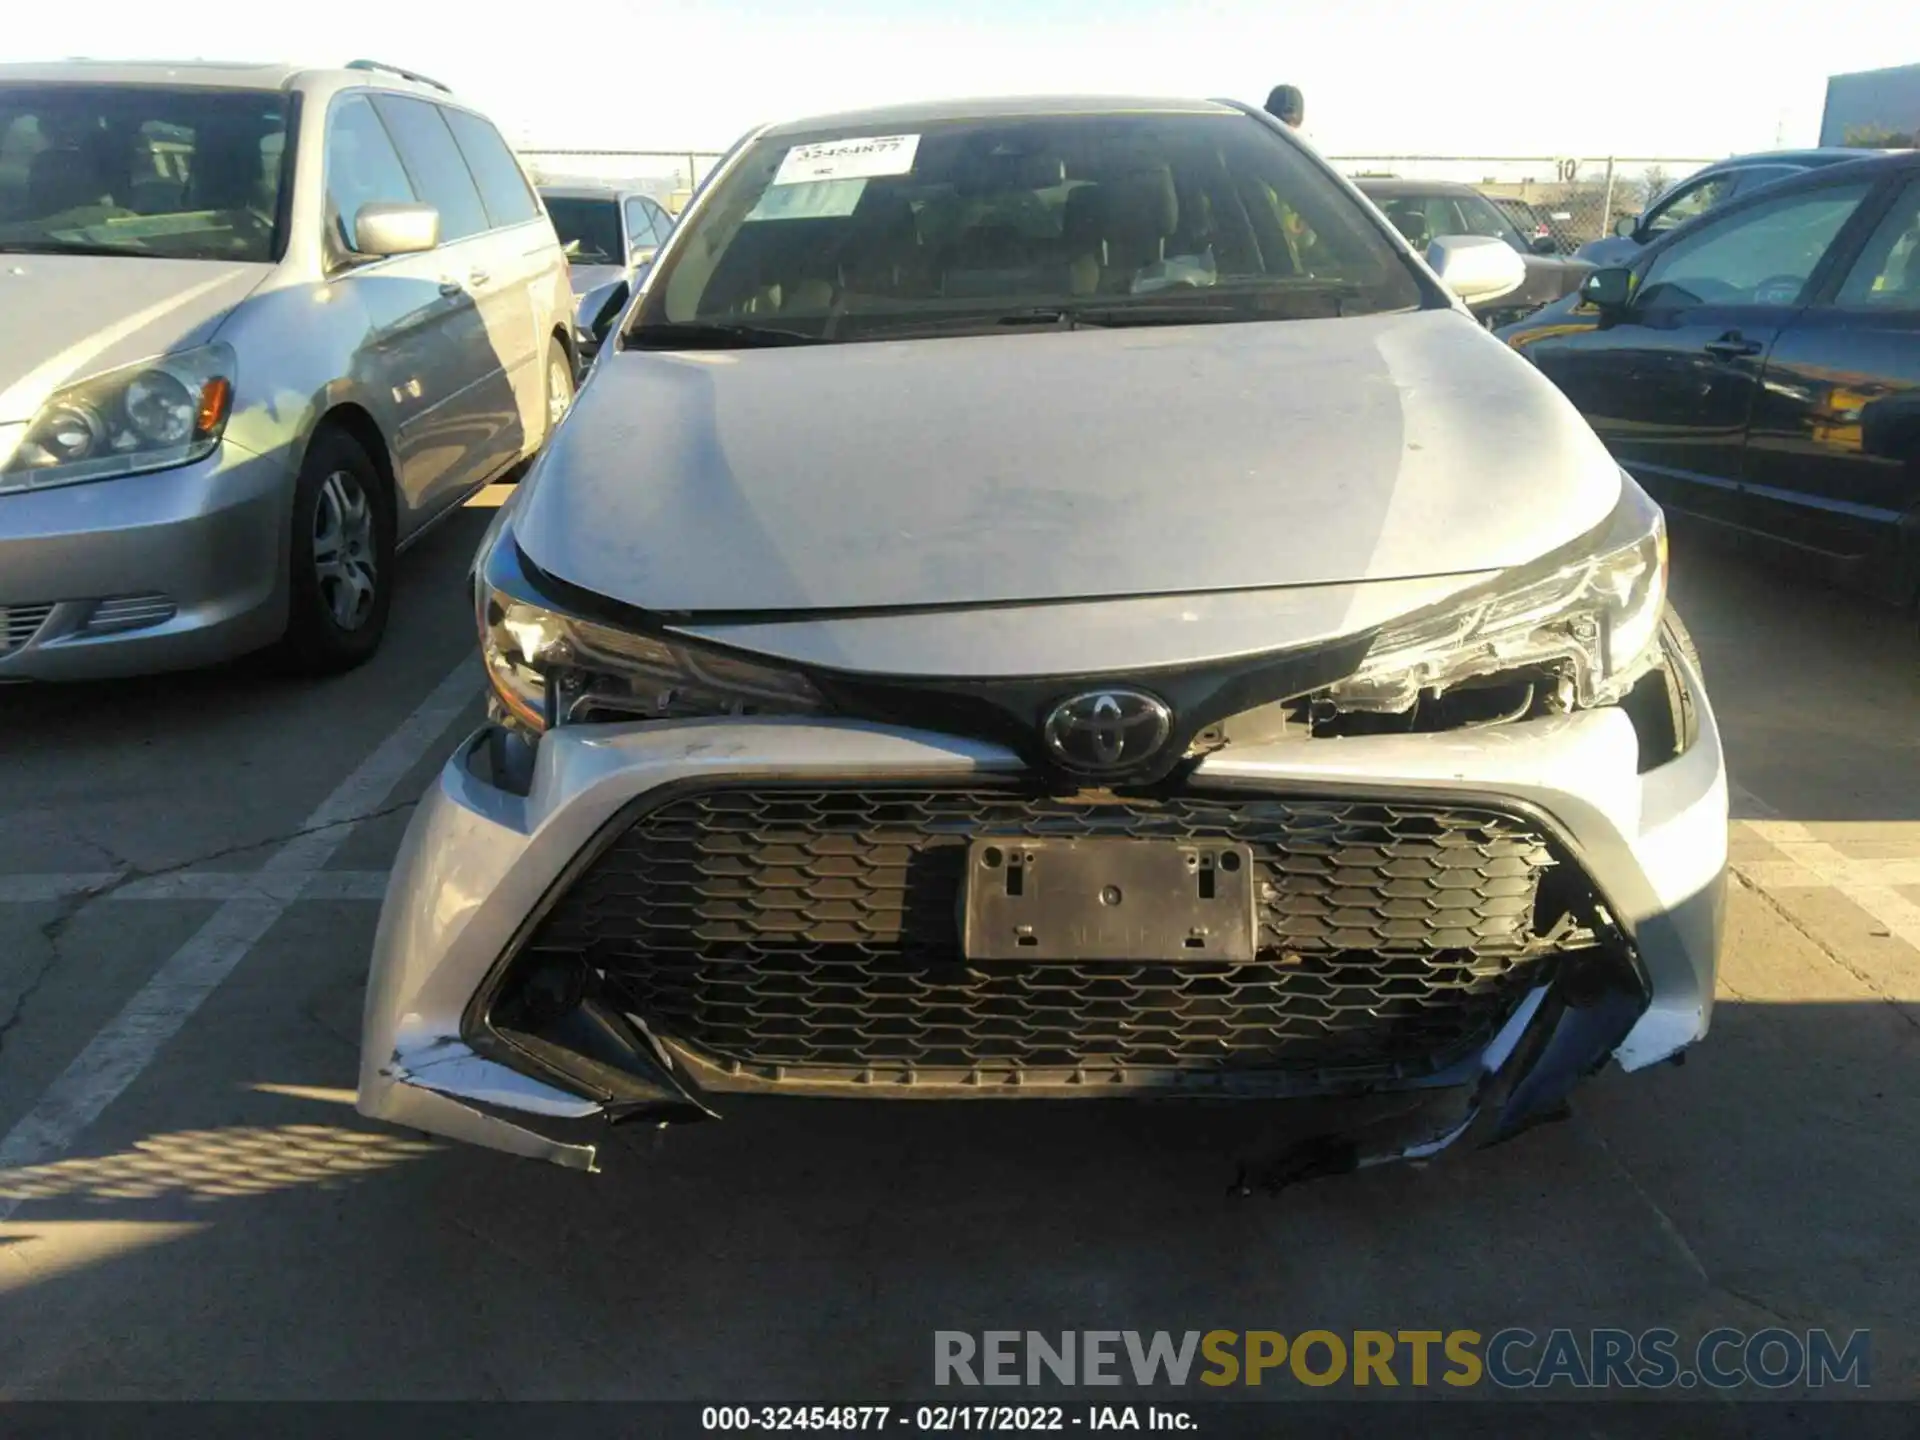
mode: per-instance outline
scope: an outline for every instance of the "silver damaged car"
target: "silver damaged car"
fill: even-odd
[[[1419,257],[1363,198],[1273,120],[1229,102],[1026,100],[901,108],[766,127],[739,144],[695,198],[617,324],[575,406],[480,548],[473,599],[494,714],[454,755],[412,819],[380,923],[366,1004],[358,1105],[368,1116],[590,1169],[593,1123],[710,1121],[745,1094],[884,1099],[1364,1100],[1273,1171],[1290,1178],[1505,1138],[1560,1112],[1572,1086],[1611,1059],[1630,1071],[1675,1056],[1707,1030],[1720,936],[1728,802],[1721,750],[1693,648],[1669,604],[1663,518],[1546,380],[1473,322],[1463,302],[1517,284],[1518,257],[1500,242],[1444,236]]]

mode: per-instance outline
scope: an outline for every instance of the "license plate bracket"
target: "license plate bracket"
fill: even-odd
[[[1252,962],[1257,950],[1256,889],[1251,848],[1227,842],[1117,838],[1037,838],[981,837],[970,842],[963,908],[963,951],[970,961],[1061,961]]]

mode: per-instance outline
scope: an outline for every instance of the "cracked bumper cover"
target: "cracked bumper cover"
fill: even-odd
[[[1633,722],[1616,708],[1463,733],[1374,737],[1241,748],[1209,757],[1194,778],[1250,788],[1490,798],[1525,806],[1552,826],[1593,882],[1631,946],[1638,973],[1573,993],[1562,983],[1531,989],[1480,1053],[1425,1081],[1399,1119],[1355,1133],[1348,1164],[1426,1156],[1466,1137],[1499,1140],[1556,1111],[1577,1082],[1611,1057],[1631,1071],[1670,1057],[1707,1032],[1722,924],[1727,806],[1723,755],[1697,672],[1683,670],[1700,710],[1699,738],[1682,756],[1641,775]],[[526,1156],[592,1170],[593,1146],[546,1138],[540,1129],[570,1131],[610,1108],[475,1053],[462,1037],[464,1015],[505,951],[578,854],[622,808],[661,786],[765,777],[947,781],[1019,772],[1018,759],[991,745],[851,721],[767,720],[562,728],[540,743],[529,793],[522,798],[485,782],[470,762],[478,734],[449,761],[416,812],[397,860],[378,928],[364,1020],[358,1108],[366,1115]],[[710,1109],[662,1067],[660,1111]]]

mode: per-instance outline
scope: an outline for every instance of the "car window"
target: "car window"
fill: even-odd
[[[548,212],[569,261],[582,264],[617,264],[623,261],[619,207],[613,199],[549,195],[544,198]]]
[[[418,199],[384,125],[364,94],[348,94],[336,100],[330,111],[325,148],[325,184],[329,225],[338,241],[348,250],[354,249],[354,229],[360,209],[368,203],[409,203]]]
[[[1881,221],[1840,287],[1837,304],[1900,311],[1920,311],[1920,181],[1907,186]]]
[[[1871,188],[1862,183],[1799,192],[1732,215],[1674,244],[1655,259],[1640,286],[1641,303],[1648,307],[1711,303],[1795,304],[1822,257]]]
[[[491,124],[475,114],[443,106],[439,108],[479,188],[486,210],[494,226],[501,227],[519,224],[534,218],[539,210],[521,167]]]
[[[1721,172],[1683,188],[1670,199],[1650,212],[1644,231],[1659,235],[1719,205],[1731,196],[1737,178],[1733,172]]]
[[[636,248],[656,245],[659,238],[651,215],[643,200],[637,198],[626,201],[625,211],[630,244]]]
[[[630,327],[713,322],[777,327],[835,341],[941,323],[950,328],[1077,302],[1114,311],[1145,300],[1185,300],[1200,320],[1251,320],[1354,315],[1421,306],[1426,297],[1411,266],[1349,194],[1300,148],[1258,122],[1236,115],[1127,113],[943,121],[902,136],[829,129],[756,141],[712,187],[652,284]]]
[[[278,93],[151,86],[0,84],[0,244],[16,249],[266,262],[283,252],[278,209],[286,155],[287,97]]]
[[[656,238],[662,245],[668,239],[674,227],[674,217],[663,206],[651,201],[646,202],[653,219]]]
[[[373,105],[388,130],[421,199],[439,209],[441,242],[455,241],[488,230],[490,221],[471,173],[439,109],[429,102],[385,93],[373,95]]]

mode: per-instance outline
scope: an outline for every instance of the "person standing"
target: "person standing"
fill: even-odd
[[[1300,130],[1304,119],[1304,99],[1301,89],[1292,85],[1278,85],[1271,90],[1264,107],[1267,112],[1292,129]]]

